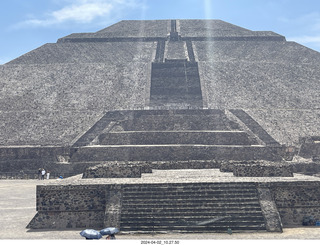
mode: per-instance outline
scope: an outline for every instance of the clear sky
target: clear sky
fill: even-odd
[[[55,43],[58,38],[74,33],[85,32],[95,32],[121,20],[160,19],[219,19],[255,31],[273,31],[285,36],[288,41],[294,41],[320,52],[320,0],[314,0],[2,0],[0,11],[0,65],[5,63],[46,43]]]

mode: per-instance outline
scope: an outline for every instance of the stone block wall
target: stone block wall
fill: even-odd
[[[37,210],[38,212],[28,225],[27,228],[38,229],[44,229],[48,228],[52,229],[69,228],[85,228],[83,227],[92,228],[99,228],[103,227],[105,206],[106,204],[106,191],[107,187],[102,185],[94,185],[62,186],[56,185],[58,186],[37,186]]]
[[[196,110],[192,109],[186,110],[174,110],[155,110],[135,111],[131,114],[129,119],[122,122],[121,125],[125,131],[156,131],[163,130],[167,131],[178,130],[222,130],[239,129],[239,125],[227,118],[223,110],[211,109],[213,110]]]
[[[250,163],[244,164],[242,163],[238,164],[234,164],[233,171],[233,175],[239,177],[293,177],[292,167],[288,164],[274,163],[268,163],[264,162],[266,163]]]
[[[193,144],[216,145],[258,145],[257,141],[253,139],[249,139],[247,134],[242,131],[232,131],[224,132],[220,131],[212,132],[183,131],[165,132],[162,131],[158,132],[151,131],[151,132],[146,131],[144,132],[138,131],[140,132],[118,132],[106,133],[99,136],[100,144],[103,145],[127,145],[131,144],[136,145],[161,144]]]
[[[37,175],[37,170],[40,168],[50,169],[52,173],[52,171],[70,172],[71,170],[70,166],[64,165],[59,164],[67,161],[72,153],[74,151],[67,147],[0,147],[0,172],[13,172],[26,171],[30,172],[34,171]]]
[[[50,159],[58,161],[57,156],[61,155],[62,156],[69,156],[70,154],[70,149],[66,147],[28,147],[25,146],[21,147],[1,147],[0,150],[0,160],[9,160],[30,159]]]
[[[164,161],[146,162],[147,166],[152,169],[206,169],[219,168],[221,164],[221,162],[220,161],[212,160],[191,160],[187,161]]]
[[[94,166],[88,167],[84,172],[82,178],[140,178],[142,173],[152,173],[152,169],[203,169],[220,168],[220,162],[213,160],[205,161],[197,160],[195,161],[140,161],[135,161],[131,162],[123,161],[111,161],[107,162]]]
[[[122,185],[53,185],[49,186],[37,186],[37,213],[27,226],[27,228],[34,229],[55,229],[78,228],[86,228],[101,229],[107,226],[113,226],[117,227],[120,221],[122,193]]]
[[[148,172],[152,172],[152,170],[147,171],[145,165],[143,170],[141,164],[135,164],[124,162],[110,162],[108,163],[100,164],[96,166],[87,168],[83,174],[83,178],[140,178],[142,173],[145,171]]]
[[[94,229],[103,229],[103,223],[104,211],[81,211],[73,212],[75,211],[65,212],[50,212],[44,211],[46,212],[38,212],[30,222],[26,228],[33,229],[70,229],[74,228],[81,229],[87,228]]]
[[[320,182],[309,182],[305,181],[305,182],[278,183],[274,183],[270,184],[270,188],[275,202],[280,215],[283,226],[286,227],[302,226],[302,221],[304,216],[314,216],[318,220],[320,220]]]
[[[235,170],[235,174],[243,174],[244,177],[246,173],[244,173],[245,169],[251,172],[254,171],[259,171],[253,169],[257,168],[261,168],[260,173],[264,169],[267,171],[265,176],[270,176],[270,172],[274,172],[274,176],[281,175],[281,171],[290,175],[290,172],[295,173],[300,173],[310,175],[316,174],[320,172],[320,162],[289,162],[281,163],[262,161],[243,161],[245,162],[237,161],[222,161],[220,165],[220,172],[234,172],[235,165],[239,170]],[[258,165],[250,170],[249,167],[254,165]],[[269,164],[271,169],[267,170],[266,167],[269,166],[265,164]],[[248,165],[242,169],[241,164]],[[249,172],[247,174],[249,177]],[[268,173],[269,171],[269,175],[267,175]]]
[[[68,211],[103,211],[105,202],[105,187],[98,185],[74,186],[55,186],[37,186],[37,211],[59,211],[63,212]],[[54,200],[54,202],[51,201]]]
[[[75,185],[37,186],[37,214],[29,224],[27,228],[38,229],[53,229],[76,228],[92,228],[101,229],[104,225],[112,226],[119,225],[119,218],[121,214],[121,203],[123,190],[122,185]],[[261,205],[265,218],[270,219],[267,223],[270,231],[281,231],[281,226],[278,215],[280,215],[282,226],[285,227],[302,226],[302,221],[304,216],[313,216],[320,221],[320,183],[311,181],[299,182],[281,182],[265,183],[262,185],[258,183],[256,185],[259,191]],[[147,184],[143,188],[149,188]]]
[[[172,161],[176,160],[180,161],[195,160],[226,160],[224,159],[233,160],[261,160],[259,159],[274,161],[282,160],[280,156],[283,150],[281,147],[266,147],[244,146],[214,146],[188,145],[150,146],[152,145],[144,146],[123,146],[118,146],[80,147],[76,153],[72,155],[71,162],[108,161],[112,161],[116,160],[121,161]]]

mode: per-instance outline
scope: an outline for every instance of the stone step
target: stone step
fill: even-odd
[[[144,231],[150,231],[173,230],[181,232],[189,232],[193,231],[202,232],[209,232],[225,230],[228,228],[235,229],[239,231],[262,230],[266,230],[265,225],[265,220],[262,213],[255,183],[249,182],[235,183],[229,182],[223,183],[219,183],[159,184],[152,184],[147,186],[139,185],[127,185],[123,186],[123,196],[121,216],[121,230]],[[178,171],[174,170],[170,170],[168,175],[174,177]],[[206,224],[205,226],[197,226],[194,224]],[[216,220],[217,217],[225,217],[222,219]],[[195,173],[200,171],[194,171]]]
[[[136,220],[122,222],[121,220],[121,225],[126,226],[143,226],[148,227],[165,226],[171,226],[175,227],[179,225],[191,226],[195,226],[197,224],[194,224],[203,221],[201,220],[163,220],[153,219],[155,220],[149,219],[151,220],[147,220],[135,221]],[[217,221],[207,226],[209,226],[213,227],[230,226],[258,226],[265,227],[264,221],[258,220],[229,220],[225,221],[221,220],[223,221]]]
[[[153,91],[157,89],[158,88],[163,88],[167,87],[169,88],[188,87],[199,87],[200,89],[200,80],[198,76],[195,76],[191,75],[188,77],[185,76],[185,74],[179,75],[181,74],[176,74],[172,75],[172,77],[169,73],[168,76],[158,77],[154,77],[152,78],[152,82],[156,82],[151,84],[151,91]],[[196,81],[196,83],[193,82]]]
[[[248,146],[220,145],[101,145],[97,146],[86,146],[77,148],[75,153],[71,156],[71,162],[105,161],[160,161],[183,160],[235,160],[239,161],[248,160],[269,160],[274,161],[282,159],[280,154],[284,150],[280,147]]]
[[[190,195],[156,195],[158,194],[153,195],[149,195],[142,193],[143,194],[135,195],[123,195],[124,201],[130,201],[138,199],[141,199],[136,201],[138,202],[136,203],[142,202],[146,203],[166,201],[171,199],[175,201],[176,202],[191,201],[197,198],[198,201],[205,201],[209,202],[210,201],[214,202],[221,201],[241,200],[242,201],[256,200],[257,198],[258,197],[254,194],[250,195],[237,195],[236,197],[232,197],[232,195],[216,195],[218,196],[212,195],[198,195],[192,196],[192,194]]]
[[[153,169],[152,174],[156,173],[157,175],[161,175],[160,171],[163,170],[178,170],[180,171],[188,169],[188,170],[211,169],[219,169],[221,165],[222,164],[217,161],[213,160],[212,161],[202,160],[199,160],[195,161],[172,161],[148,162],[148,166]],[[151,176],[149,175],[144,175],[144,177]]]
[[[200,214],[201,213],[208,212],[208,213],[213,212],[213,213],[218,212],[233,212],[238,211],[236,212],[245,211],[261,211],[261,206],[256,204],[251,206],[246,205],[242,206],[238,205],[228,206],[217,206],[213,209],[212,207],[198,207],[200,208],[192,207],[183,207],[183,206],[179,208],[173,207],[166,207],[165,209],[162,207],[153,207],[152,210],[149,208],[142,209],[138,211],[136,207],[134,206],[127,207],[123,208],[124,213],[125,212],[138,212],[145,213],[149,212],[149,214],[154,212],[171,213],[177,213],[182,214],[189,213],[193,213],[198,210]]]
[[[147,219],[151,217],[152,218],[160,218],[158,219],[167,218],[171,218],[171,219],[175,218],[179,219],[186,218],[195,218],[207,220],[209,219],[213,219],[219,217],[243,217],[245,216],[249,218],[256,217],[261,217],[263,218],[261,214],[261,210],[254,210],[250,211],[244,210],[233,210],[232,212],[228,211],[228,212],[221,210],[223,211],[213,211],[209,213],[200,212],[186,213],[171,212],[171,213],[167,212],[165,213],[169,215],[164,217],[163,213],[159,212],[142,212],[141,210],[137,210],[137,212],[129,212],[125,210],[124,209],[121,213],[123,219],[142,219],[146,218]]]
[[[136,199],[135,204],[136,205],[146,205],[155,204],[159,205],[174,202],[173,205],[183,204],[187,205],[191,205],[192,203],[197,204],[201,203],[199,202],[205,202],[207,206],[208,204],[213,205],[217,203],[229,203],[235,201],[243,203],[246,203],[257,202],[258,199],[255,197],[243,198],[219,197],[218,198],[214,197],[194,197],[198,199],[196,200],[191,198],[171,197],[171,196],[167,198],[156,198],[150,197],[148,198],[132,197],[129,198],[125,196],[123,198],[123,205],[129,204]],[[171,199],[172,201],[169,200]]]
[[[168,87],[153,87],[150,89],[152,93],[151,97],[149,98],[152,99],[154,95],[155,96],[160,95],[171,96],[176,96],[193,95],[193,94],[201,96],[201,87],[186,87],[186,85],[184,86],[180,85],[182,86]]]
[[[242,191],[240,190],[245,189],[256,190],[256,183],[252,182],[213,182],[203,183],[175,183],[165,184],[167,183],[151,184],[146,185],[144,184],[127,184],[122,187],[127,191],[132,190],[144,191],[155,190],[163,190],[168,191],[172,190],[179,191],[194,190],[199,191],[206,190],[204,191],[210,190],[210,191],[218,189],[226,188],[228,190],[232,189]],[[192,172],[198,174],[196,175],[203,173],[203,170],[164,170],[166,171],[160,170],[155,170],[159,172],[171,173],[175,175],[188,172]]]
[[[202,96],[200,95],[188,95],[184,94],[186,95],[174,95],[170,96],[164,95],[151,95],[150,98],[150,102],[149,106],[152,108],[160,109],[167,108],[202,108],[203,106]]]
[[[209,232],[226,233],[228,229],[230,229],[234,232],[255,231],[266,231],[266,228],[264,224],[251,225],[249,224],[233,224],[231,225],[227,223],[228,224],[220,225],[196,226],[191,226],[193,225],[187,226],[182,225],[166,226],[162,225],[156,226],[133,226],[121,225],[121,231],[134,231],[151,232],[156,231],[161,232],[159,231],[172,232],[190,232],[194,233],[196,232],[198,233]]]
[[[144,110],[138,111],[117,111],[109,112],[104,115],[86,132],[75,142],[73,146],[76,147],[87,145],[96,137],[113,121],[121,120],[122,121],[127,117],[136,118],[138,119],[139,117],[144,116],[150,117],[158,115],[171,115],[166,119],[173,117],[174,120],[175,115],[180,116],[185,116],[189,115],[189,117],[203,116],[210,115],[222,115],[224,111],[218,110],[161,110]]]
[[[167,69],[177,67],[175,68],[184,67],[186,68],[191,67],[198,67],[198,63],[196,62],[190,62],[174,60],[172,62],[170,59],[170,61],[162,63],[152,63],[152,69]]]
[[[241,185],[241,182],[237,187],[236,183],[230,186],[226,185],[222,185],[218,186],[208,184],[207,186],[197,186],[193,183],[190,185],[187,185],[191,183],[186,183],[186,186],[178,186],[174,187],[162,186],[152,186],[150,183],[150,187],[144,186],[123,187],[124,195],[134,195],[136,192],[139,196],[143,192],[144,194],[151,195],[151,194],[158,195],[177,195],[181,194],[182,195],[189,196],[189,194],[202,196],[203,195],[214,195],[229,196],[227,195],[241,196],[244,194],[256,196],[257,191],[254,183],[252,186],[246,185]],[[160,170],[163,171],[172,171],[172,173],[166,175],[158,171],[153,175],[162,176],[166,176],[170,177],[172,176],[176,176],[184,173],[178,173],[178,171],[166,170]],[[195,176],[203,176],[203,171],[207,170],[196,171],[199,169],[196,169]],[[187,175],[189,176],[193,176],[195,175]],[[196,186],[191,185],[193,184]]]
[[[161,194],[166,195],[171,193],[178,194],[180,193],[184,195],[189,192],[190,194],[193,193],[196,195],[199,194],[230,194],[228,193],[235,194],[245,194],[256,193],[256,189],[255,186],[250,187],[246,186],[224,185],[226,186],[220,185],[222,186],[218,186],[198,187],[188,186],[182,187],[184,186],[174,188],[162,187],[154,187],[150,186],[150,187],[145,189],[141,188],[132,188],[124,187],[125,193],[129,194],[130,193],[138,193],[136,194],[142,193],[138,191],[143,191],[143,193],[158,194],[156,195]],[[173,174],[162,175],[169,176],[174,176],[175,172],[171,173]],[[158,175],[161,176],[161,174]]]
[[[167,67],[162,67],[156,68],[152,70],[152,77],[153,79],[156,78],[168,77],[168,75],[172,77],[181,76],[193,76],[198,73],[198,67],[196,66],[191,66],[187,67],[183,66],[176,67],[178,66],[165,66]]]
[[[225,115],[225,111],[218,109],[201,109],[203,110],[195,109],[168,109],[166,110],[144,110],[124,111],[120,111],[118,112],[126,113],[130,112],[131,117],[132,119],[136,119],[147,116],[165,116],[171,118],[176,116],[180,117],[181,116],[193,117],[210,116],[214,118],[216,116],[221,116]]]
[[[141,115],[132,119],[132,121],[124,122],[123,125],[125,131],[141,131],[176,130],[224,130],[239,129],[239,126],[237,124],[233,123],[226,117],[224,113],[200,114],[193,114],[169,114],[147,115]]]
[[[99,141],[101,145],[152,145],[154,144],[158,145],[165,144],[163,145],[172,144],[192,144],[215,145],[256,145],[259,143],[257,141],[249,138],[247,133],[242,131],[125,131],[121,132],[114,132],[102,134],[99,137]]]
[[[175,218],[187,218],[185,217],[196,218],[211,219],[218,217],[228,217],[233,216],[237,217],[241,216],[256,217],[262,217],[260,208],[259,210],[245,210],[241,209],[243,210],[233,210],[231,213],[229,210],[227,214],[225,210],[218,211],[220,212],[215,211],[204,213],[205,212],[197,213],[182,213],[174,212],[168,213],[167,211],[168,216],[166,217]],[[147,212],[143,212],[139,211],[135,212],[129,212],[125,210],[123,210],[121,214],[123,218],[125,218],[124,217],[129,219],[134,218],[146,218],[150,217],[157,218],[162,218],[164,217],[162,213],[154,212],[153,213]]]
[[[178,199],[185,200],[191,200],[195,198],[222,199],[229,199],[227,198],[236,199],[249,199],[256,198],[257,196],[256,191],[245,191],[238,193],[240,192],[234,191],[229,191],[225,193],[222,191],[211,191],[200,193],[195,193],[192,191],[187,190],[184,194],[184,192],[156,192],[158,191],[152,192],[141,193],[137,192],[126,192],[122,195],[128,199],[137,198],[141,198],[145,197],[150,198],[150,200],[168,199],[173,198],[176,200]]]
[[[217,204],[212,204],[204,205],[202,206],[198,204],[174,205],[169,204],[165,205],[161,204],[148,204],[144,205],[126,206],[125,205],[122,207],[124,212],[125,211],[142,212],[146,213],[148,209],[150,210],[149,214],[155,212],[160,212],[164,214],[168,212],[180,212],[185,211],[192,210],[192,212],[197,212],[201,213],[205,211],[208,212],[219,212],[221,211],[228,212],[228,210],[233,210],[231,211],[237,210],[239,211],[245,209],[249,209],[254,211],[258,211],[261,210],[260,204],[258,203],[250,203],[239,205],[241,204],[235,203],[215,203]]]
[[[134,206],[138,208],[153,207],[160,207],[164,208],[169,207],[181,207],[179,206],[188,207],[203,207],[203,206],[212,208],[225,206],[226,207],[256,207],[254,206],[260,207],[258,200],[247,201],[243,202],[230,200],[224,200],[210,201],[210,199],[198,200],[200,201],[194,200],[186,202],[180,202],[173,199],[169,200],[167,198],[167,203],[165,203],[165,200],[161,200],[159,204],[156,200],[154,202],[142,203],[135,203]],[[124,203],[123,206],[124,208],[129,207],[132,205]]]

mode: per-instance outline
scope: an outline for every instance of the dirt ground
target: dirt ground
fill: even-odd
[[[80,230],[29,230],[25,228],[36,213],[36,185],[47,183],[53,183],[58,180],[0,180],[0,240],[85,240],[79,234]],[[117,241],[136,241],[133,243],[146,244],[178,244],[176,241],[181,245],[183,240],[211,240],[281,240],[285,239],[292,240],[320,240],[320,227],[302,227],[300,228],[290,228],[284,229],[283,233],[270,233],[266,232],[250,233],[234,233],[230,235],[226,233],[203,233],[183,234],[179,233],[155,234],[117,234]],[[148,243],[146,240],[153,241]]]

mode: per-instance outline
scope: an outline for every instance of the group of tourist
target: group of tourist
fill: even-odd
[[[46,174],[46,179],[49,179],[50,177],[50,171],[47,170],[47,171],[43,168],[39,168],[38,171],[38,179],[44,180]]]

